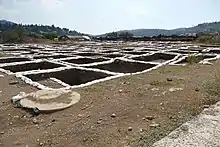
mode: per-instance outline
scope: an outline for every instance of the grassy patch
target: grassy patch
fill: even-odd
[[[207,93],[212,96],[216,96],[220,97],[220,72],[219,72],[215,74],[214,79],[211,80],[206,82],[204,85],[204,88]]]
[[[0,57],[4,57],[6,55],[2,52],[0,52]]]
[[[200,56],[188,55],[187,59],[186,59],[188,64],[192,64],[199,63],[202,59]]]

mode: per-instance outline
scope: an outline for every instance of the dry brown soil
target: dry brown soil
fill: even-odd
[[[6,76],[0,79],[0,111],[0,147],[37,147],[41,146],[48,147],[115,147],[148,146],[168,133],[182,123],[201,112],[205,104],[214,104],[218,99],[213,99],[204,92],[203,85],[208,80],[213,78],[216,73],[220,70],[220,61],[216,61],[213,66],[209,65],[188,65],[184,67],[180,66],[167,66],[144,74],[124,77],[82,88],[75,90],[81,94],[81,101],[72,107],[65,110],[48,114],[41,114],[37,117],[33,117],[27,112],[18,108],[14,108],[10,101],[11,97],[17,94],[21,91],[30,92],[38,90],[25,84],[21,81],[11,76]],[[184,90],[171,92],[168,90],[173,87],[182,88]],[[20,83],[13,85],[8,84],[15,79]],[[155,128],[150,126],[152,123],[160,125]],[[173,81],[167,81],[167,78],[171,78]],[[114,112],[115,117],[111,117]]]

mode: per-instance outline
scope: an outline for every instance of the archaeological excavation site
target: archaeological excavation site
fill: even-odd
[[[36,147],[40,146],[49,147],[140,147],[148,146],[165,147],[168,143],[173,147],[183,140],[191,138],[197,139],[196,135],[206,138],[210,135],[209,131],[218,126],[218,121],[214,122],[218,108],[215,104],[220,100],[213,89],[213,83],[219,80],[220,62],[220,47],[205,47],[187,42],[153,41],[139,41],[133,42],[105,41],[101,42],[85,41],[73,44],[0,44],[0,96],[1,100],[0,109],[0,123],[4,125],[0,126],[0,146],[11,147]],[[195,126],[199,125],[206,128],[193,136],[189,132],[196,132]],[[209,121],[210,126],[204,125],[208,118],[213,118]]]
[[[165,65],[182,66],[186,65],[189,62],[190,58],[194,58],[198,64],[219,59],[220,49],[212,48],[206,48],[184,43],[160,42],[147,42],[133,43],[131,42],[117,49],[117,43],[87,43],[83,45],[67,46],[69,45],[59,45],[57,46],[28,44],[20,45],[1,45],[0,51],[7,56],[0,58],[0,71],[7,74],[15,76],[22,79],[26,83],[32,85],[39,89],[45,89],[57,87],[68,89],[87,86],[96,83],[106,81],[111,79],[118,78],[129,75],[134,75],[147,72]],[[109,48],[109,46],[113,46],[113,48]]]

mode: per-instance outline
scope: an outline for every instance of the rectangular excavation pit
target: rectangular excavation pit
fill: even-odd
[[[105,54],[107,55],[103,55],[103,57],[109,58],[113,58],[122,57],[125,55],[117,54]]]
[[[101,53],[109,54],[114,53],[119,51],[117,50],[111,49],[113,50],[100,50]]]
[[[39,74],[35,74],[25,75],[29,78],[34,81],[40,81],[45,80],[51,78],[55,78],[61,80],[63,82],[72,86],[83,84],[85,84],[85,83],[104,78],[111,76],[113,76],[112,75],[100,72],[91,71],[76,69],[67,69],[69,70],[64,70],[56,72],[44,73]]]
[[[142,61],[146,61],[157,62],[162,63],[172,59],[177,55],[166,54],[160,53],[155,53],[155,54],[147,56],[143,56],[137,57],[132,58],[132,59]]]
[[[50,55],[48,56],[35,56],[32,58],[37,59],[45,59],[52,58],[54,59],[67,58],[71,56],[63,55]]]
[[[143,71],[153,67],[157,65],[151,64],[147,64],[135,62],[130,62],[117,59],[112,63],[104,64],[93,66],[90,67],[92,68],[96,68],[104,70],[107,70],[112,72],[123,73],[133,73]]]
[[[6,70],[10,70],[12,72],[20,72],[24,71],[37,70],[51,69],[61,67],[63,66],[58,64],[47,62],[43,61],[45,62],[33,63],[29,63],[23,64],[13,65],[1,67]]]
[[[1,50],[4,51],[30,51],[30,49],[20,48],[22,49],[12,48],[5,48]]]
[[[219,50],[215,49],[216,50],[210,50],[208,53],[220,54],[220,48]]]
[[[0,58],[0,63],[10,63],[17,62],[30,61],[30,59],[26,58],[15,58],[9,57],[11,58]]]
[[[198,63],[203,60],[206,59],[217,57],[214,55],[200,55],[198,56],[191,56],[184,59],[176,63],[176,64],[180,64],[193,63]]]
[[[101,56],[101,54],[99,53],[94,53],[85,52],[81,53],[74,53],[74,55],[83,56]]]
[[[76,58],[78,59],[74,59],[62,60],[62,61],[76,64],[87,64],[91,63],[100,62],[106,61],[109,59],[101,58]]]

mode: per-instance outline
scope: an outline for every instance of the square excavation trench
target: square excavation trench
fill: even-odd
[[[74,59],[62,60],[62,61],[76,64],[86,64],[98,62],[106,61],[109,59],[101,58],[77,58],[79,59]]]
[[[123,57],[125,55],[117,54],[105,54],[107,55],[103,55],[103,57],[112,58]]]
[[[93,53],[86,52],[82,53],[74,53],[74,55],[83,56],[100,56],[102,54],[97,53]]]
[[[45,73],[37,74],[25,75],[29,78],[34,81],[40,81],[45,80],[51,78],[55,78],[61,80],[63,82],[72,86],[76,85],[85,84],[85,83],[104,78],[111,76],[113,76],[112,75],[100,72],[89,71],[85,70],[75,69],[67,69],[69,70],[64,70],[56,72]]]
[[[19,62],[26,61],[30,61],[30,59],[26,58],[1,58],[0,61],[0,63],[8,63]]]
[[[10,48],[5,48],[1,51],[31,51],[29,49],[21,48],[22,49]]]
[[[63,66],[61,65],[48,62],[40,62],[38,63],[29,63],[17,65],[6,66],[2,67],[2,68],[6,70],[10,70],[12,72],[20,72],[25,71],[36,70],[51,69],[61,67]]]
[[[56,59],[63,58],[67,58],[71,56],[63,55],[49,55],[47,56],[35,56],[32,58],[37,59],[46,59],[51,58]]]
[[[142,61],[149,61],[162,63],[172,59],[176,56],[174,55],[168,54],[156,53],[155,54],[147,56],[135,57],[131,59]]]
[[[208,53],[220,54],[220,50],[215,50],[217,49],[213,50],[210,50]]]
[[[96,68],[104,70],[106,70],[119,73],[133,73],[143,71],[151,68],[157,65],[152,64],[148,64],[142,63],[131,62],[120,60],[116,60],[112,63],[104,64],[93,66],[90,67],[92,68]]]
[[[198,63],[203,60],[206,59],[217,57],[214,55],[200,55],[198,56],[191,56],[192,58],[191,59],[188,57],[176,63],[177,64],[184,64],[190,62]]]
[[[103,53],[107,54],[117,52],[116,50],[102,50],[101,53]]]

